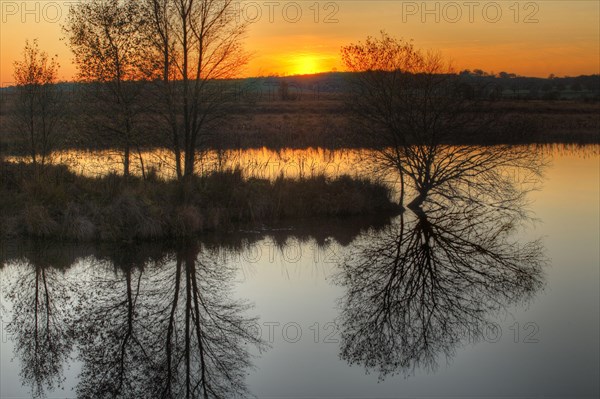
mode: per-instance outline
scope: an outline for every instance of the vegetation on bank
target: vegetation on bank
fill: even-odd
[[[98,178],[87,178],[72,173],[64,166],[35,167],[30,164],[2,163],[0,177],[0,221],[2,237],[35,237],[79,241],[138,241],[191,236],[206,231],[226,231],[244,225],[257,225],[296,218],[362,215],[396,210],[397,206],[391,200],[390,189],[382,184],[345,176],[329,179],[323,176],[300,179],[277,178],[273,181],[254,178],[245,179],[239,170],[212,173],[206,176],[193,176],[184,184],[179,181],[165,181],[151,175],[145,180],[113,174]]]

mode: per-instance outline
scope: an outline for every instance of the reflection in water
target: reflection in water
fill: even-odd
[[[211,245],[189,244],[169,252],[158,246],[117,248],[107,247],[57,249],[58,245],[29,248],[25,257],[13,249],[0,248],[2,278],[9,277],[6,308],[12,314],[8,328],[15,344],[15,355],[21,362],[21,377],[36,397],[62,384],[64,366],[75,356],[83,364],[76,389],[79,397],[226,397],[246,395],[245,374],[251,364],[250,348],[264,349],[264,344],[252,334],[255,319],[247,316],[250,310],[248,303],[232,299],[231,286],[234,270],[218,255],[221,248],[229,246],[233,253],[265,236],[262,232],[246,232],[242,242],[231,237],[216,237]],[[387,219],[365,233],[357,226],[330,225],[327,231],[318,226],[316,235],[310,228],[290,231],[283,227],[279,234],[269,233],[277,247],[286,247],[289,237],[313,237],[319,245],[327,243],[330,236],[350,247],[350,254],[341,266],[337,280],[347,291],[340,305],[341,358],[385,375],[412,372],[417,368],[434,369],[442,356],[450,359],[459,346],[480,337],[495,313],[530,300],[544,284],[542,246],[538,240],[521,245],[514,237],[518,226],[527,221],[522,183],[530,176],[503,176],[511,181],[495,190],[470,190],[469,182],[461,183],[461,192],[432,190],[421,208],[408,211],[386,226]]]
[[[69,359],[73,343],[73,308],[71,300],[71,285],[64,277],[64,273],[53,263],[44,246],[38,245],[35,249],[35,256],[30,257],[28,261],[20,261],[14,269],[15,277],[6,294],[7,298],[12,304],[13,317],[7,325],[7,333],[15,339],[15,355],[22,361],[21,378],[31,386],[32,397],[41,397],[45,391],[60,387],[63,380],[63,366]]]
[[[366,229],[380,230],[389,223],[389,216],[370,218],[352,218],[334,223],[310,221],[267,231],[251,231],[238,234],[221,234],[203,238],[202,243],[191,242],[174,249],[160,243],[134,244],[118,247],[111,245],[86,245],[52,242],[42,244],[36,241],[0,241],[0,287],[11,287],[0,291],[0,318],[7,324],[8,334],[15,346],[15,358],[20,362],[22,385],[31,387],[31,396],[50,396],[64,385],[67,367],[74,362],[82,364],[75,389],[78,397],[219,397],[246,396],[245,377],[251,363],[250,351],[267,349],[255,330],[257,319],[246,316],[252,310],[247,302],[232,299],[231,287],[238,263],[232,261],[253,246],[268,240],[270,249],[283,251],[289,242],[314,240],[317,246],[325,248],[334,242],[348,244]]]
[[[349,362],[378,372],[380,377],[398,373],[410,374],[417,368],[434,370],[440,356],[451,358],[456,348],[470,339],[478,340],[488,325],[488,318],[511,305],[529,300],[543,285],[542,271],[544,264],[541,242],[537,241],[521,244],[512,238],[518,225],[526,220],[526,215],[517,203],[502,200],[501,205],[464,201],[454,204],[439,200],[430,202],[426,211],[418,208],[412,213],[402,215],[383,232],[369,233],[358,239],[346,261],[342,263],[337,281],[348,290],[341,302],[340,328],[342,341],[341,357]],[[521,195],[510,197],[516,200],[523,200]]]
[[[210,151],[197,152],[196,173],[200,175],[215,171],[239,169],[248,177],[274,179],[281,175],[290,178],[308,177],[321,174],[331,177],[347,174],[354,175],[363,173],[359,166],[362,159],[370,159],[372,151],[361,149],[349,149],[331,150],[320,148],[271,150],[266,148],[255,149]],[[72,172],[91,177],[103,176],[111,173],[122,173],[122,159],[120,151],[105,150],[92,152],[81,150],[55,151],[50,157],[52,163],[66,165]],[[157,149],[140,152],[146,169],[155,171],[160,178],[171,179],[176,178],[175,160],[171,151]],[[139,162],[131,162],[131,173],[139,176],[143,175]],[[6,158],[10,161],[28,161],[27,157],[14,156]]]
[[[142,310],[148,311],[148,304],[141,285],[147,260],[139,248],[118,248],[106,255],[107,264],[92,264],[86,281],[80,286],[81,291],[90,293],[82,304],[78,319],[78,338],[80,342],[80,355],[83,366],[77,391],[79,397],[121,397],[126,394],[135,397],[143,397],[146,389],[145,368],[149,360],[147,352],[147,331],[144,322]]]
[[[233,271],[194,244],[178,250],[174,259],[160,260],[152,266],[144,262],[138,264],[132,259],[112,263],[119,268],[111,279],[104,275],[93,277],[88,283],[97,288],[82,312],[81,323],[82,331],[80,352],[84,365],[77,390],[80,397],[223,397],[240,396],[246,394],[245,375],[250,363],[249,346],[265,347],[259,338],[251,333],[256,319],[245,317],[250,305],[243,302],[231,300],[229,288]]]
[[[76,389],[78,398],[104,397],[221,398],[246,396],[245,376],[251,364],[250,350],[254,347],[263,350],[266,346],[254,330],[256,319],[245,315],[250,309],[249,303],[231,298],[231,283],[235,270],[219,262],[218,253],[207,251],[194,242],[180,247],[173,255],[158,255],[157,251],[145,251],[139,247],[100,249],[94,259],[99,259],[73,273],[75,280],[67,284],[61,271],[30,261],[32,267],[16,264],[17,279],[8,296],[11,303],[13,316],[9,328],[16,342],[16,355],[21,361],[23,383],[32,385],[34,396],[44,396],[45,390],[52,391],[63,379],[63,367],[76,347],[82,369]]]

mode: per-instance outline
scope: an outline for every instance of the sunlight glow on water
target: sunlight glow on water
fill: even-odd
[[[283,149],[278,151],[265,148],[259,149],[214,151],[198,153],[199,161],[195,171],[199,174],[204,174],[212,171],[241,169],[246,176],[273,179],[281,175],[289,178],[308,177],[321,174],[332,177],[344,174],[355,175],[365,172],[356,166],[364,163],[369,154],[369,150],[328,150],[319,148],[301,149]],[[95,152],[76,151],[68,151],[56,152],[52,156],[53,163],[67,165],[71,171],[89,177],[101,176],[112,172],[122,174],[122,157],[119,152],[110,150]],[[176,178],[175,159],[170,151],[162,150],[156,150],[140,153],[146,170],[153,168],[160,177],[168,179]],[[132,173],[141,177],[140,154],[134,154],[131,159]],[[26,158],[8,157],[10,161],[26,160]]]
[[[372,176],[373,169],[369,167],[374,151],[366,149],[354,149],[332,150],[320,148],[272,150],[264,147],[253,149],[216,151],[212,150],[197,154],[199,160],[196,171],[199,175],[213,171],[239,169],[248,177],[274,179],[282,175],[289,178],[308,177],[323,174],[328,177],[334,177],[346,174],[352,176]],[[109,173],[122,174],[122,154],[114,150],[106,150],[94,152],[72,150],[55,152],[51,156],[52,163],[67,165],[71,171],[89,177],[103,176]],[[140,155],[146,171],[154,169],[159,177],[170,179],[175,178],[175,159],[169,150],[153,150],[132,154],[131,163],[132,173],[141,177]],[[600,152],[600,146],[596,145],[581,146],[577,145],[559,144],[551,145],[530,145],[531,149],[543,155],[555,158],[566,157],[570,159],[585,159],[597,157]],[[6,159],[13,162],[22,161],[27,162],[27,158],[13,156]]]

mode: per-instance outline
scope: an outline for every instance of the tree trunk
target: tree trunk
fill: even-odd
[[[124,173],[123,173],[125,178],[128,178],[130,174],[130,149],[128,145],[126,145],[124,149],[123,159]]]
[[[192,148],[188,148],[185,153],[184,174],[184,176],[189,178],[189,177],[193,176],[194,172],[195,158],[195,150]]]
[[[145,181],[147,178],[146,174],[145,165],[143,159],[142,153],[140,148],[138,144],[137,148],[137,152],[139,157],[140,166],[142,175],[142,179]]]
[[[181,152],[179,148],[178,144],[174,143],[174,151],[176,167],[176,172],[178,180],[181,180],[183,175],[182,173],[181,156]]]
[[[415,210],[419,210],[421,207],[422,203],[426,200],[428,192],[428,190],[422,189],[423,190],[419,190],[419,192],[418,196],[411,201],[407,206],[410,209],[414,211]]]
[[[402,169],[399,170],[400,176],[400,188],[399,205],[401,210],[405,210],[404,206],[405,188],[405,183],[404,174],[402,170]]]

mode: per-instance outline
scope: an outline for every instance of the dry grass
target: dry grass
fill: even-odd
[[[126,179],[115,174],[95,179],[76,176],[62,166],[47,167],[35,174],[32,165],[4,163],[0,180],[2,237],[26,236],[78,241],[135,241],[154,240],[165,237],[177,238],[191,236],[204,231],[230,231],[240,226],[274,223],[283,219],[373,214],[395,210],[396,206],[390,201],[390,190],[384,185],[346,176],[330,179],[320,176],[295,180],[281,177],[272,182],[264,179],[244,179],[240,170],[216,173],[192,179],[186,186],[174,181]]]

